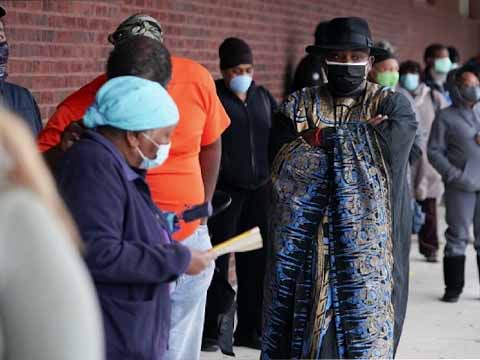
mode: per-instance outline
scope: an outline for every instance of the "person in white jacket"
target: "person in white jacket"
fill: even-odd
[[[426,148],[426,142],[422,142],[422,157],[412,165],[412,181],[414,196],[425,214],[425,222],[418,235],[420,253],[425,256],[427,262],[436,262],[438,249],[439,249],[437,219],[437,205],[443,194],[444,188],[440,174],[433,168],[428,159]],[[419,63],[412,61],[406,61],[401,64],[400,69],[400,79],[399,86],[412,97],[419,125],[419,129],[424,135],[428,139],[430,135],[432,124],[438,111],[448,106],[447,102],[441,94],[437,91],[432,89],[420,80],[421,67]]]
[[[0,359],[29,360],[104,360],[103,334],[100,314],[92,282],[79,254],[80,242],[72,220],[60,199],[52,179],[36,148],[33,138],[25,125],[12,114],[0,107],[0,338]]]

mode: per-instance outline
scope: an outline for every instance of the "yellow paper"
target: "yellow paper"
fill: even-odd
[[[263,242],[261,237],[259,228],[256,227],[235,237],[213,247],[211,251],[216,252],[218,256],[233,252],[245,252],[255,250],[263,247]]]

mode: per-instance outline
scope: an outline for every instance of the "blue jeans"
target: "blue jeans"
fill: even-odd
[[[171,290],[172,313],[171,318],[171,325],[169,343],[168,349],[164,357],[165,360],[197,360],[200,358],[201,344],[204,320],[206,300],[206,294],[212,279],[215,265],[213,261],[210,266],[200,274],[192,276],[184,274],[179,277],[176,282],[172,283]],[[183,245],[195,250],[207,250],[212,247],[208,230],[206,225],[202,225],[189,237],[180,243]]]

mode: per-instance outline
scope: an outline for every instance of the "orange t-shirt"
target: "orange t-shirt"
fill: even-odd
[[[201,203],[205,200],[204,187],[201,172],[199,157],[201,146],[209,145],[218,140],[223,132],[229,126],[230,121],[217,95],[214,82],[208,71],[201,65],[191,60],[172,56],[173,74],[167,90],[175,101],[179,109],[180,119],[172,137],[172,146],[168,160],[161,167],[150,170],[147,176],[147,181],[150,187],[153,199],[161,210],[179,212],[188,207]],[[68,97],[58,106],[56,111],[48,121],[44,130],[40,133],[38,141],[41,152],[45,151],[59,143],[63,130],[72,122],[81,118],[90,104],[94,101],[96,92],[107,79],[105,75],[101,75]],[[182,240],[191,235],[199,225],[199,221],[190,223],[182,223],[179,231],[174,234],[175,240]]]

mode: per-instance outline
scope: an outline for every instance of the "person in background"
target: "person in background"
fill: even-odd
[[[446,101],[442,95],[437,91],[430,88],[425,83],[421,82],[421,68],[419,63],[412,61],[404,61],[400,67],[400,87],[399,91],[404,91],[412,98],[416,113],[420,131],[424,134],[426,141],[420,143],[422,155],[419,161],[413,162],[412,181],[413,191],[414,197],[420,206],[425,216],[425,221],[418,234],[419,248],[421,254],[424,255],[428,262],[436,262],[439,246],[438,237],[437,206],[443,194],[444,189],[440,174],[433,168],[428,159],[427,152],[427,143],[436,113],[442,109],[448,106]]]
[[[216,93],[214,82],[207,69],[192,60],[173,56],[172,61],[173,71],[168,90],[179,107],[180,120],[172,136],[171,154],[163,166],[149,171],[146,178],[156,205],[166,211],[181,212],[186,208],[212,199],[216,184],[221,156],[221,134],[229,126],[230,121]],[[199,359],[207,291],[214,271],[214,263],[201,274],[196,276],[181,275],[172,287],[172,315],[169,345],[165,358],[170,360],[175,359]],[[97,90],[107,79],[107,75],[101,75],[75,93],[71,95],[59,106],[46,125],[45,130],[39,135],[39,147],[43,152],[60,143],[63,131],[73,122],[79,119],[93,100]],[[120,45],[125,39],[139,37],[148,37],[163,43],[163,31],[159,23],[149,15],[135,14],[123,21],[109,37],[109,41],[116,46]],[[211,248],[211,242],[205,220],[188,223],[180,222],[180,230],[173,235],[174,239],[193,249],[204,250]]]
[[[0,107],[0,308],[0,359],[28,360],[32,359],[45,360],[104,360],[104,341],[100,311],[91,279],[80,256],[81,246],[78,233],[70,216],[57,192],[54,182],[36,148],[30,129],[15,115]]]
[[[169,52],[161,42],[145,36],[127,38],[112,50],[108,58],[106,68],[107,78],[111,79],[115,77],[129,75],[139,76],[157,82],[163,86],[167,85],[171,78],[171,62]],[[43,152],[44,157],[52,171],[56,173],[57,167],[66,150],[79,138],[84,130],[83,123],[79,120],[73,122],[67,126],[61,137],[60,143]],[[90,84],[83,88],[74,96],[67,98],[64,102],[65,104],[59,106],[59,117],[55,121],[49,122],[42,133],[41,138],[46,138],[58,131],[57,125],[60,121],[61,117],[65,117],[77,113],[81,118],[80,109],[84,105],[88,107],[88,98],[91,94],[95,95]]]
[[[6,81],[7,75],[7,67],[9,56],[9,46],[3,21],[1,19],[7,14],[4,8],[0,6],[0,104],[6,107],[17,114],[28,125],[35,137],[42,129],[42,123],[39,109],[33,96],[28,89]]]
[[[448,92],[445,87],[445,84],[447,79],[447,75],[452,68],[452,61],[450,60],[448,48],[441,44],[432,44],[425,49],[424,56],[425,67],[423,79],[427,86],[441,93],[449,104],[450,105],[451,101]]]
[[[457,302],[463,290],[465,275],[465,250],[469,241],[470,229],[473,224],[475,240],[474,244],[477,255],[477,262],[480,270],[480,125],[479,108],[474,106],[480,101],[480,85],[479,76],[472,67],[463,67],[451,72],[447,85],[453,101],[453,105],[440,111],[433,123],[428,146],[428,156],[432,165],[440,174],[445,184],[445,200],[447,229],[445,233],[446,243],[443,261],[444,278],[446,288],[442,300],[446,302]]]
[[[217,93],[231,120],[231,125],[222,136],[222,156],[221,167],[217,189],[229,194],[233,201],[225,211],[208,222],[214,244],[220,243],[256,226],[260,227],[263,239],[267,242],[267,215],[270,202],[270,170],[268,156],[268,141],[272,115],[277,107],[276,101],[267,89],[256,84],[253,80],[254,75],[253,54],[248,44],[240,38],[228,38],[219,46],[220,68],[223,78],[216,81]],[[237,297],[238,308],[237,313],[238,322],[235,333],[235,345],[260,349],[261,323],[261,311],[263,296],[263,275],[265,271],[265,258],[264,249],[251,252],[235,254],[236,271],[238,288]],[[210,321],[204,326],[204,346],[216,346],[218,330],[217,316],[206,315]],[[228,254],[217,261],[217,265],[224,279],[228,279]],[[210,297],[207,303],[207,313],[215,312],[221,299],[214,299]]]
[[[369,74],[369,80],[378,84],[386,87],[395,88],[398,82],[399,78],[399,65],[398,61],[393,53],[387,50],[383,54],[379,54],[375,55],[375,59],[373,64],[372,69]]]
[[[388,87],[403,94],[409,101],[418,121],[418,116],[412,96],[407,92],[405,92],[398,88],[399,74],[399,63],[393,52],[395,48],[386,40],[376,43],[376,47],[384,49],[384,53],[376,54],[372,69],[369,74],[369,80],[380,85]],[[412,233],[418,233],[419,228],[424,221],[422,214],[420,210],[420,205],[415,201],[414,197],[412,179],[412,165],[418,161],[421,157],[427,141],[426,135],[420,127],[418,127],[415,136],[414,142],[411,149],[409,157],[409,165],[407,169],[407,181],[409,192],[411,198],[412,216]]]
[[[381,49],[386,51],[391,54],[395,55],[396,53],[396,49],[389,40],[384,39],[375,43],[375,46],[377,49]]]
[[[384,40],[383,41],[376,43],[376,49],[383,49],[383,51],[378,51],[374,56],[375,59],[371,70],[368,76],[369,81],[393,89],[397,89],[399,78],[399,62],[393,52],[394,48],[388,41]],[[426,136],[417,128],[417,132],[415,138],[415,140],[410,153],[409,162],[412,163],[421,157],[422,153],[422,144],[426,144]],[[403,93],[410,102],[415,113],[415,108],[412,97],[408,94]],[[406,179],[410,179],[410,175],[408,175]]]
[[[293,91],[297,91],[303,88],[322,85],[326,80],[325,74],[322,65],[322,58],[317,55],[307,54],[300,62],[297,67],[294,75],[293,86]],[[325,34],[328,21],[323,21],[317,25],[314,36],[315,38],[315,44],[319,45],[325,42]]]
[[[480,53],[478,53],[478,54],[470,59],[465,65],[470,67],[474,68],[477,73],[480,73]]]
[[[214,257],[214,253],[206,251],[199,252],[192,250],[172,240],[170,236],[171,227],[163,213],[153,203],[145,180],[146,170],[160,166],[165,162],[169,154],[171,135],[178,121],[178,110],[173,100],[164,88],[156,82],[132,76],[120,76],[106,82],[97,93],[95,102],[87,111],[82,120],[85,127],[96,131],[85,131],[82,136],[67,152],[62,161],[58,182],[60,190],[76,221],[85,244],[85,260],[94,280],[102,308],[106,338],[107,360],[132,358],[161,359],[167,349],[171,310],[170,295],[170,283],[185,271],[192,275],[198,274],[208,267]]]
[[[450,46],[448,47],[449,57],[452,63],[452,69],[456,69],[460,67],[460,54],[457,48],[452,46]]]

